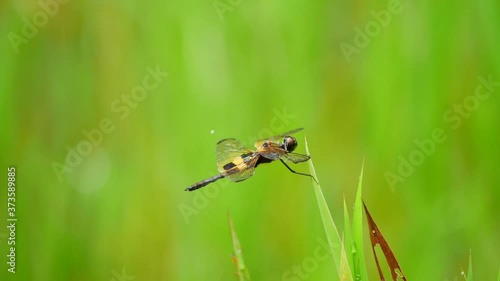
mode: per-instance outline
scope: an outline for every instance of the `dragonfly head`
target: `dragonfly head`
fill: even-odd
[[[294,151],[297,146],[297,142],[295,138],[290,136],[286,136],[283,141],[282,148],[289,152],[290,152]]]

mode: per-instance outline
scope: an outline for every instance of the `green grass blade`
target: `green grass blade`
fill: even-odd
[[[472,264],[472,254],[470,251],[469,258],[469,263],[467,275],[467,281],[473,281],[473,277]]]
[[[229,213],[228,212],[228,217],[232,240],[234,253],[233,254],[233,262],[235,263],[236,269],[236,275],[238,276],[238,280],[241,281],[249,281],[250,279],[249,273],[247,268],[245,265],[242,252],[241,246],[235,230],[234,227],[232,219]]]
[[[344,246],[345,244],[344,237],[342,237],[342,241],[340,267],[340,274],[339,272],[340,277],[340,281],[353,281],[351,269],[350,269],[348,260]]]
[[[353,217],[353,224],[352,228],[353,236],[353,260],[354,274],[355,280],[360,281],[368,281],[368,277],[364,255],[363,246],[363,229],[362,225],[363,221],[363,213],[362,190],[362,182],[364,166],[364,160],[363,162],[359,181],[357,194],[355,202]]]
[[[345,197],[343,201],[344,205],[344,214],[345,234],[345,244],[344,242],[347,259],[349,263],[352,267],[353,263],[353,259],[352,242],[353,244],[352,237],[352,233],[349,215],[348,209],[346,204]],[[351,267],[351,272],[352,276],[356,276],[354,274],[354,272]]]
[[[311,175],[318,181],[318,183],[312,180],[313,187],[315,191],[317,201],[325,231],[328,242],[337,271],[340,275],[341,248],[342,242],[340,237],[336,226],[332,218],[328,207],[320,186],[319,183],[312,160],[308,160]],[[305,137],[305,145],[306,153],[310,155],[307,143],[307,139]]]

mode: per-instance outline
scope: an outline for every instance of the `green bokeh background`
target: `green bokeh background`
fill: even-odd
[[[387,10],[388,1],[232,1],[231,9],[219,15],[212,1],[71,1],[62,5],[32,37],[15,47],[11,41],[13,33],[22,36],[25,24],[43,11],[37,1],[24,0],[0,2],[0,102],[2,189],[0,193],[0,222],[7,225],[7,166],[17,167],[17,274],[7,273],[7,228],[0,227],[0,280],[235,280],[227,212],[232,214],[252,280],[282,280],[283,274],[313,255],[324,232],[310,179],[291,174],[279,162],[259,167],[254,177],[241,183],[220,183],[192,193],[182,191],[191,184],[216,173],[214,146],[218,140],[234,136],[250,147],[254,139],[300,127],[298,152],[304,152],[303,140],[305,133],[323,191],[337,225],[343,226],[343,195],[352,207],[362,162],[365,157],[364,199],[389,242],[409,280],[458,280],[472,250],[475,280],[496,280],[500,266],[500,193],[499,158],[500,86],[456,124],[445,121],[444,113],[466,100],[471,102],[481,75],[500,82],[500,3],[494,0],[441,2],[431,1],[400,2],[402,12],[392,15],[389,23],[347,60],[340,47],[342,43],[353,45],[357,30],[374,23],[373,11]],[[417,148],[415,141],[429,138],[437,127],[444,130],[446,137],[412,174],[391,188],[384,175],[389,171],[397,174],[400,154],[406,160]],[[58,179],[53,164],[64,163],[69,150],[87,139],[81,131],[98,129],[105,118],[112,120],[114,128],[78,165]],[[169,74],[124,116],[112,109],[112,103],[126,104],[119,99],[142,83],[150,68],[158,68]],[[336,280],[333,260],[329,258],[307,273],[308,280]],[[367,238],[365,246],[370,276],[378,280]],[[298,171],[308,172],[307,163],[294,166]],[[123,269],[130,279],[118,279]]]

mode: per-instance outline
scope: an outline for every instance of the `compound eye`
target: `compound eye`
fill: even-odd
[[[290,152],[294,151],[297,146],[297,142],[295,138],[288,136],[284,138],[284,142],[285,148],[288,152]]]

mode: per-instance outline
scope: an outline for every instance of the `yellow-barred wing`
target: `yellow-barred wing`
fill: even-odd
[[[237,140],[233,138],[230,138],[219,141],[216,146],[216,158],[218,171],[230,180],[236,182],[244,180],[252,176],[255,170],[255,165],[257,161],[258,157],[254,152],[246,148]]]

